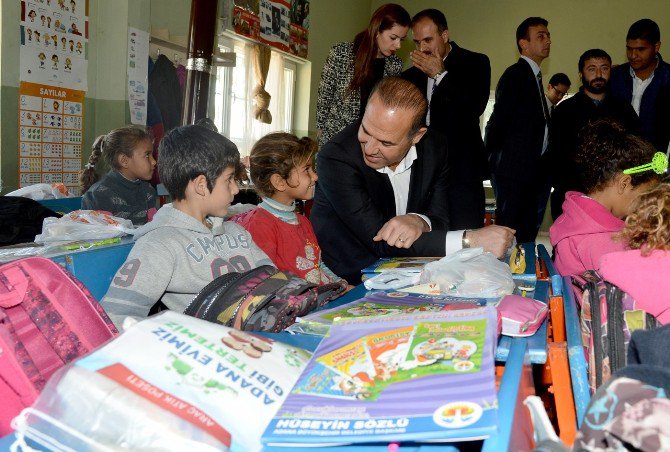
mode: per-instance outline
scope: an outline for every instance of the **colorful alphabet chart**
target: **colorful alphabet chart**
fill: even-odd
[[[88,0],[21,0],[20,49],[20,80],[36,83],[43,83],[71,89],[87,90],[88,7]]]
[[[19,136],[18,141],[19,187],[40,183],[62,183],[67,186],[70,193],[78,194],[81,165],[84,117],[83,113],[84,91],[73,90],[21,81],[19,93]]]

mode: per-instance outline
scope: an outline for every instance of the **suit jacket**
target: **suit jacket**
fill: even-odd
[[[348,87],[354,75],[354,61],[353,42],[342,42],[336,44],[332,47],[324,64],[318,89],[316,109],[316,127],[321,130],[318,144],[323,145],[337,133],[353,122],[360,119],[361,103],[361,97],[360,90],[349,94]],[[402,60],[394,55],[385,58],[383,76],[399,76],[402,71]]]
[[[609,119],[617,121],[630,133],[640,134],[640,122],[632,106],[627,102],[608,94],[600,104],[596,105],[581,89],[577,94],[559,104],[553,114],[551,124],[550,159],[552,163],[551,170],[554,176],[552,186],[563,195],[568,191],[577,191],[584,192],[579,176],[580,171],[575,161],[579,132],[590,122],[600,119]]]
[[[446,235],[449,226],[447,193],[449,188],[449,169],[447,161],[446,144],[442,135],[429,130],[416,146],[417,158],[412,164],[407,211],[426,215],[432,222],[432,232],[424,233],[408,250],[390,246],[382,241],[375,243],[372,239],[385,223],[396,215],[395,197],[388,176],[368,167],[364,161],[361,146],[357,138],[360,121],[347,127],[323,147],[317,155],[317,166],[319,178],[310,217],[322,251],[322,259],[330,269],[353,284],[360,282],[360,271],[381,257],[396,256],[444,256]]]
[[[489,170],[480,128],[479,120],[485,109],[489,98],[491,73],[489,58],[485,55],[461,48],[454,42],[449,42],[452,48],[445,60],[445,68],[447,72],[431,95],[430,110],[431,128],[445,134],[448,140],[450,153],[450,163],[454,173],[453,177],[458,177],[465,170],[468,178],[474,173],[482,181],[490,178]],[[401,75],[416,85],[423,93],[427,92],[428,76],[418,68],[412,66]]]
[[[536,78],[528,62],[521,57],[518,62],[506,69],[499,81],[496,89],[494,109],[486,127],[485,142],[492,173],[521,181],[527,180],[528,174],[536,174],[539,169],[545,130],[545,121],[542,104],[545,100]]]
[[[670,90],[670,64],[664,62],[660,54],[658,54],[659,61],[652,80],[645,90],[641,99],[639,116],[642,137],[654,144],[657,150],[666,152],[668,145],[669,136],[667,131],[668,127],[667,120],[670,116],[670,105],[668,105],[668,90]],[[609,82],[610,90],[613,95],[630,104],[632,101],[633,79],[630,73],[630,64],[626,63],[613,68]]]

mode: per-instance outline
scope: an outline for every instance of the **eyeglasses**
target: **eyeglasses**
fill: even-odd
[[[624,174],[632,174],[639,173],[652,170],[657,174],[663,174],[667,171],[668,167],[668,158],[666,154],[661,152],[656,152],[652,159],[649,163],[630,168],[623,171]]]
[[[564,91],[561,91],[558,87],[557,85],[550,85],[556,93],[556,96],[559,100],[563,98],[568,92],[568,90]]]

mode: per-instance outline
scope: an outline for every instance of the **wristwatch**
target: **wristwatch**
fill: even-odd
[[[462,247],[463,249],[470,248],[471,245],[470,240],[467,236],[467,232],[469,232],[469,230],[465,230],[463,231],[462,240]]]
[[[446,71],[444,70],[440,70],[434,75],[436,76],[432,77],[433,79],[437,81],[437,79]]]

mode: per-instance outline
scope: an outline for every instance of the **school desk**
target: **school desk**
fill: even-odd
[[[64,267],[86,286],[95,298],[99,301],[106,293],[116,272],[125,261],[134,243],[132,236],[127,236],[120,239],[119,243],[108,245],[96,246],[86,249],[51,252],[44,255]]]
[[[546,360],[546,323],[536,334],[528,338],[513,338],[501,336],[495,360],[505,362],[504,371],[501,379],[498,397],[499,403],[499,430],[497,434],[482,442],[471,444],[481,444],[484,451],[514,450],[528,450],[532,448],[532,425],[528,411],[522,403],[526,396],[534,393],[531,368],[530,364],[542,360],[542,354]],[[58,252],[46,256],[65,267],[84,283],[98,300],[104,296],[116,271],[125,260],[133,244],[132,238],[126,237],[118,244],[104,246],[83,250]],[[314,351],[321,339],[317,336],[305,335],[293,335],[286,332],[280,333],[261,333],[269,338]],[[445,443],[435,444],[410,444],[401,445],[399,451],[428,451],[459,450]],[[362,284],[331,303],[327,307],[335,307],[361,298],[367,291]],[[541,300],[546,301],[547,282],[537,281],[534,297]],[[355,446],[356,451],[388,451],[388,444],[373,444],[363,447],[359,445]],[[527,256],[534,256],[534,244],[523,245]],[[4,450],[3,446],[11,443],[11,436],[0,439],[0,450]],[[345,446],[338,448],[319,448],[319,450],[337,450],[350,451],[354,449]],[[287,448],[267,448],[267,450],[287,451]],[[533,269],[535,265],[528,265],[527,274]]]
[[[77,210],[81,209],[82,197],[71,197],[67,198],[62,198],[41,200],[37,201],[44,206],[58,213],[65,214]]]
[[[526,338],[513,338],[501,335],[495,360],[505,363],[498,395],[499,411],[499,433],[482,442],[482,451],[521,450],[531,450],[533,430],[528,410],[522,403],[526,396],[534,393],[531,365],[534,361],[543,362],[546,358],[547,335],[546,322],[533,336]],[[313,351],[323,339],[319,336],[282,332],[280,333],[259,333],[268,338]],[[450,447],[448,443],[430,444],[404,444],[398,450],[403,451],[441,451],[458,450],[458,447]],[[361,283],[343,296],[328,304],[328,308],[336,307],[363,297],[367,291]],[[546,281],[537,281],[535,298],[546,302],[548,285]],[[355,451],[388,451],[388,444],[372,444],[364,446],[355,445]],[[324,451],[341,451],[345,452],[354,450],[349,446],[318,448]],[[288,448],[272,447],[267,451],[286,451]]]

